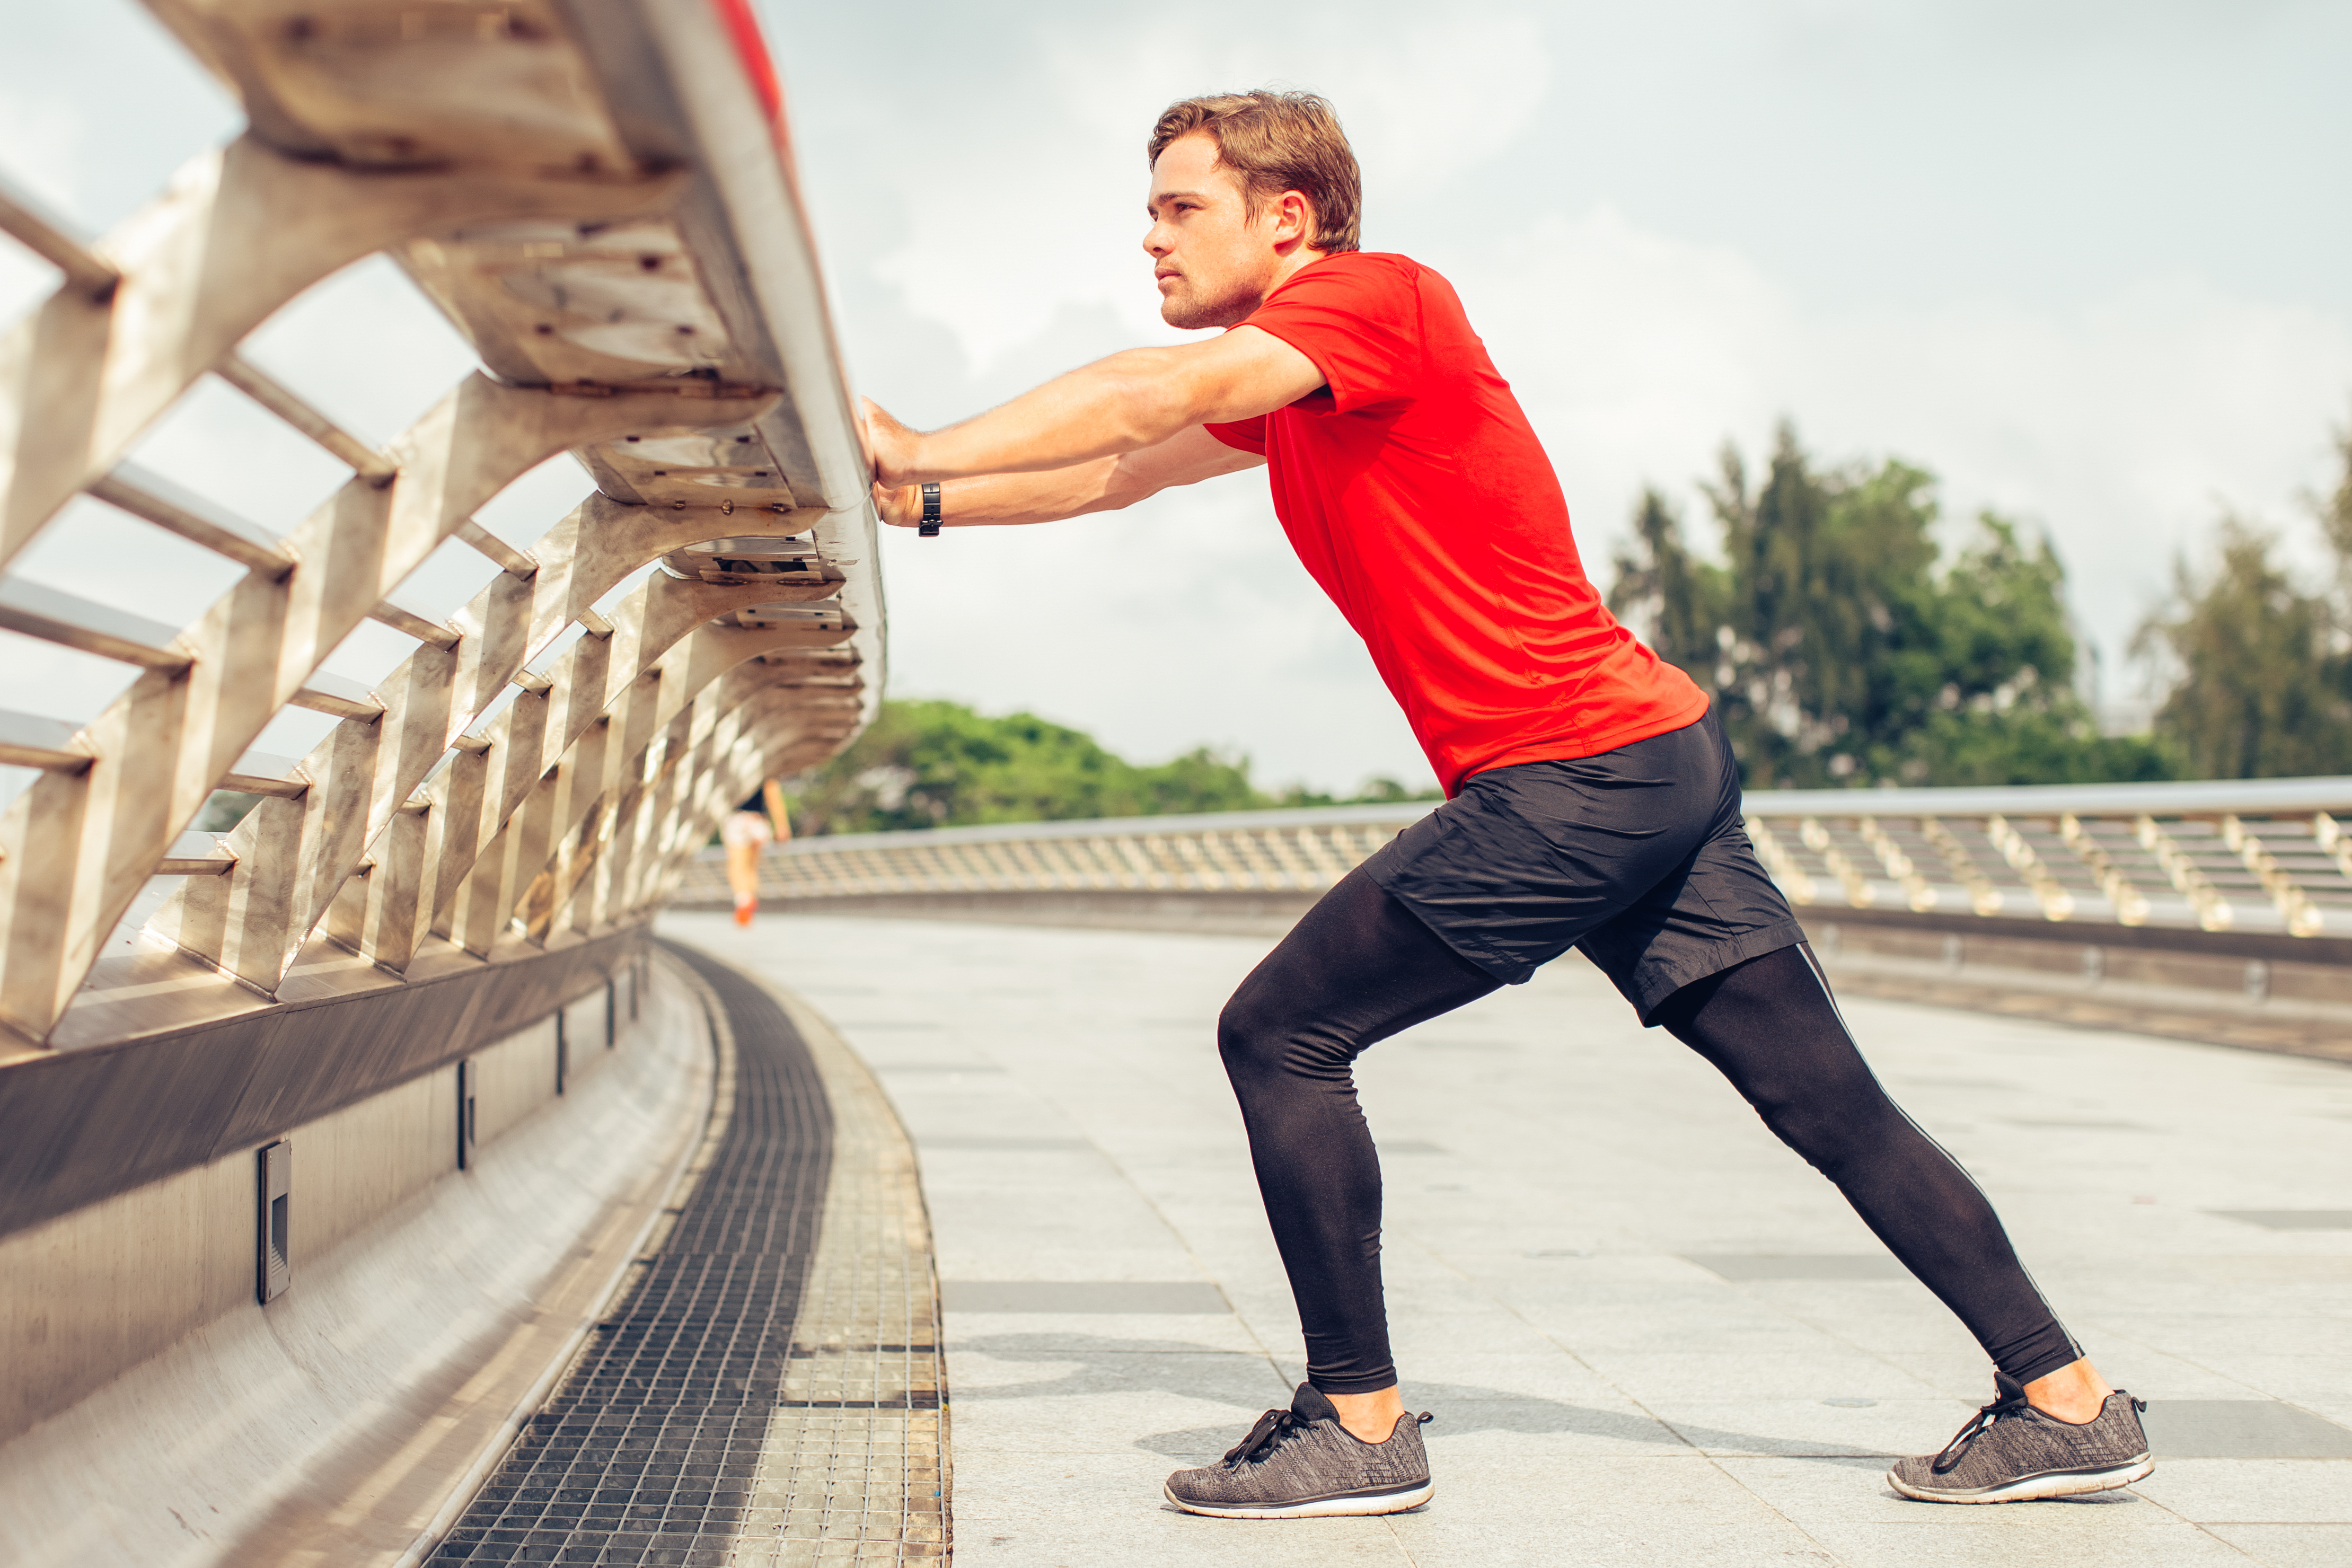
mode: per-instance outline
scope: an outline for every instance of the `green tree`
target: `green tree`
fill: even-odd
[[[1659,651],[1711,693],[1752,788],[1892,783],[2020,783],[2164,776],[2162,756],[2147,742],[2100,737],[2071,684],[2076,647],[2064,614],[2063,569],[2044,539],[2024,542],[2016,524],[1986,512],[1971,544],[1948,563],[1939,560],[1934,476],[1900,461],[1823,470],[1811,462],[1784,423],[1760,484],[1753,484],[1740,453],[1727,443],[1706,492],[1723,551],[1717,565],[1686,545],[1678,516],[1655,490],[1645,492],[1633,518],[1633,549],[1619,555],[1610,601]]]
[[[956,702],[885,700],[875,722],[843,753],[797,782],[791,790],[794,831],[807,835],[896,830],[995,822],[1068,820],[1435,798],[1436,791],[1416,795],[1391,778],[1371,778],[1352,799],[1293,786],[1275,796],[1259,792],[1250,781],[1248,761],[1202,746],[1156,766],[1130,764],[1085,733],[1023,712],[991,718]]]
[[[1048,820],[1246,809],[1263,802],[1249,782],[1246,762],[1202,748],[1155,767],[1138,767],[1105,749],[1089,735],[1022,712],[991,718],[953,701],[885,701],[875,722],[843,753],[803,782],[795,796],[795,829],[811,834],[889,830],[996,822]]]
[[[2221,522],[2219,558],[2208,574],[2194,574],[2185,561],[2177,562],[2173,601],[2143,624],[2134,649],[2169,668],[2173,679],[2155,719],[2156,732],[2179,753],[2191,775],[2223,779],[2352,773],[2352,427],[2336,437],[2345,474],[2331,496],[2310,499],[2335,567],[2331,583],[2306,592],[2275,556],[2278,536],[2233,515]]]

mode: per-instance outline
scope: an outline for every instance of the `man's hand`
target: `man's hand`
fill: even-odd
[[[877,480],[872,486],[873,501],[881,521],[887,526],[912,528],[919,525],[923,514],[919,486],[887,486]]]
[[[867,397],[862,401],[862,419],[866,452],[877,489],[877,506],[882,505],[878,492],[883,486],[903,486],[911,473],[921,434],[904,426]]]

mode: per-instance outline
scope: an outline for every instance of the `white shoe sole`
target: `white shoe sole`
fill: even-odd
[[[1228,1508],[1185,1501],[1164,1486],[1163,1494],[1171,1505],[1186,1512],[1211,1517],[1235,1519],[1274,1519],[1370,1516],[1403,1511],[1426,1504],[1433,1495],[1433,1482],[1428,1482],[1403,1491],[1370,1496],[1342,1497],[1274,1507]]]
[[[2127,1464],[2105,1470],[2047,1474],[2023,1479],[2006,1486],[1972,1492],[1937,1491],[1907,1485],[1890,1469],[1885,1479],[1890,1486],[1904,1497],[1924,1501],[1967,1504],[2000,1503],[2064,1497],[2096,1492],[2127,1486],[2150,1475],[2154,1468],[2152,1458],[2145,1457]]]

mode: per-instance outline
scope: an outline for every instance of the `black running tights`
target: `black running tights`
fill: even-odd
[[[1369,1394],[1394,1384],[1380,1274],[1381,1172],[1352,1079],[1352,1060],[1371,1044],[1498,988],[1360,871],[1328,893],[1240,987],[1220,1018],[1220,1048],[1245,1121],[1264,1202],[1302,1316],[1311,1383],[1328,1394]],[[1722,1071],[1778,1136],[1831,1180],[1892,1252],[1968,1326],[2001,1371],[2023,1384],[2062,1368],[2080,1354],[2021,1267],[1990,1203],[1969,1176],[1889,1099],[1858,1052],[1807,950],[1794,946],[1750,960],[1682,989],[1662,1007],[1657,1021]]]

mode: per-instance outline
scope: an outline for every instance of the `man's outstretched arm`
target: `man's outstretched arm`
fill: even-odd
[[[935,432],[912,431],[870,403],[866,409],[866,433],[877,484],[888,488],[953,479],[1061,470],[1156,447],[1202,423],[1246,419],[1286,406],[1324,384],[1324,376],[1305,354],[1272,334],[1244,325],[1203,342],[1125,352],[1065,374],[995,409]]]
[[[1264,465],[1265,458],[1230,447],[1195,425],[1158,444],[1130,453],[1041,472],[998,474],[941,481],[942,522],[949,526],[1003,525],[1044,522],[1124,508],[1163,489]],[[889,487],[876,483],[873,498],[885,523],[910,528],[920,522],[923,510],[918,484]]]

